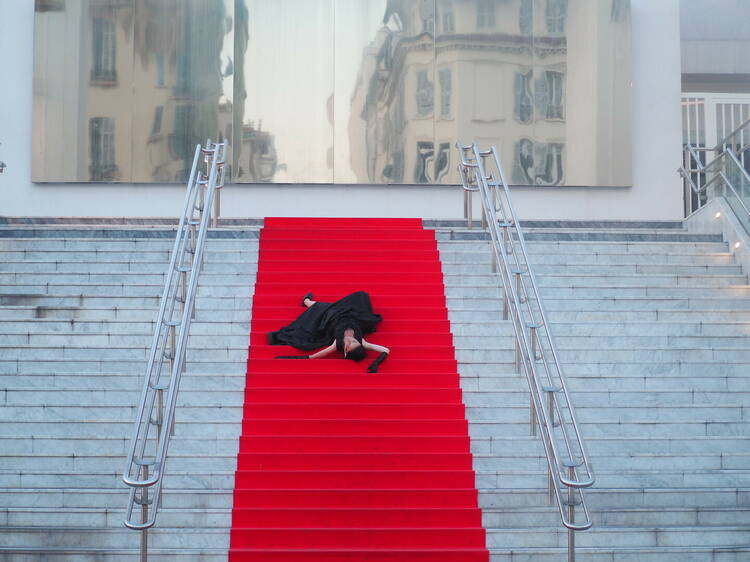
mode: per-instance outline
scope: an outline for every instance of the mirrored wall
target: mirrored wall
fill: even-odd
[[[631,184],[630,0],[37,0],[35,30],[33,181],[43,182],[184,182],[195,144],[208,138],[228,141],[232,183],[457,184],[455,141],[497,145],[511,183],[538,185],[627,185]]]

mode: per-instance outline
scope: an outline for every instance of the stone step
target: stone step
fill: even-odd
[[[53,296],[42,293],[30,293],[26,294],[12,294],[0,296],[0,310],[10,307],[21,307],[38,308],[41,304],[43,308],[64,307],[70,307],[89,310],[94,309],[116,310],[121,308],[137,310],[146,310],[155,316],[160,304],[161,294],[147,297],[139,296],[116,296],[101,297],[81,295],[73,296]],[[240,295],[224,296],[200,296],[195,298],[196,310],[208,308],[217,309],[231,309],[242,308],[250,311],[254,287],[250,286],[248,291]]]
[[[711,273],[689,274],[682,275],[674,273],[660,274],[653,273],[647,274],[623,274],[615,276],[595,273],[583,274],[568,273],[564,274],[537,274],[537,279],[540,288],[553,288],[557,287],[578,288],[592,288],[601,287],[612,288],[645,287],[653,288],[664,287],[719,287],[729,285],[748,285],[747,276],[742,274],[715,274]],[[444,281],[447,286],[479,286],[483,285],[498,286],[498,274],[488,273],[482,274],[444,274]]]
[[[123,296],[146,297],[161,297],[163,290],[163,285],[134,283],[126,284],[114,284],[83,283],[58,285],[52,284],[26,284],[0,285],[0,295],[35,294],[44,294],[52,296],[105,296],[119,297]],[[248,287],[250,283],[236,284],[232,285],[226,283],[218,285],[199,284],[197,289],[196,296],[221,297],[247,296]]]
[[[113,334],[126,335],[154,335],[155,321],[141,322],[136,322],[128,320],[104,321],[79,321],[73,322],[56,319],[36,319],[32,321],[18,320],[0,321],[0,334],[58,333],[89,335]],[[190,336],[217,335],[249,335],[249,326],[247,322],[239,322],[228,320],[220,321],[200,320],[196,319],[190,322]]]
[[[18,347],[11,347],[0,346],[0,360],[31,361],[69,360],[74,361],[88,360],[105,362],[114,361],[147,361],[149,353],[149,348],[116,347],[112,346],[94,347],[90,346],[78,347],[67,346],[57,347],[30,346]],[[247,347],[230,348],[225,346],[221,348],[199,348],[195,347],[187,349],[186,358],[188,362],[196,360],[201,361],[227,361],[244,362],[247,358]]]
[[[750,507],[744,508],[739,507],[718,509],[705,507],[687,508],[674,507],[661,509],[639,508],[614,508],[600,507],[597,511],[591,514],[595,527],[607,526],[622,527],[663,526],[705,526],[708,533],[713,527],[746,525],[750,525]],[[548,507],[487,508],[483,510],[483,524],[488,528],[499,528],[510,529],[522,527],[524,523],[540,526],[556,526],[560,520],[559,512],[555,506]]]
[[[77,360],[61,359],[54,360],[38,360],[20,361],[16,359],[10,360],[0,360],[0,374],[13,375],[42,374],[46,375],[55,374],[105,373],[110,374],[143,374],[146,365],[145,360],[129,361]],[[187,362],[185,368],[186,373],[210,375],[241,374],[246,372],[246,359],[229,361],[220,361],[208,360],[198,357]]]
[[[706,547],[733,544],[745,544],[747,537],[747,528],[739,526],[725,526],[708,532],[700,526],[669,526],[656,529],[606,526],[588,530],[576,535],[576,544],[582,548],[594,546],[611,548],[612,544],[625,545],[630,548],[637,547],[682,547],[697,546]],[[567,545],[567,533],[564,528],[550,527],[549,528],[504,530],[496,529],[487,529],[487,548],[513,549],[518,548],[561,548]]]
[[[636,349],[624,347],[602,349],[578,348],[579,349],[563,348],[558,349],[560,361],[564,364],[579,362],[644,362],[650,359],[659,362],[679,362],[744,361],[750,361],[750,349],[723,347],[711,347],[695,348],[682,346],[666,349],[662,348]],[[460,362],[511,362],[515,357],[513,349],[486,349],[456,349],[456,359]],[[0,358],[3,351],[0,347]]]
[[[604,302],[603,310],[561,311],[549,311],[549,322],[568,322],[577,321],[583,323],[587,322],[626,321],[683,322],[698,322],[702,319],[708,323],[729,322],[733,323],[750,321],[750,309],[733,309],[728,306],[724,308],[719,307],[711,309],[707,307],[693,308],[686,310],[675,309],[637,310],[608,310]],[[449,318],[452,326],[468,325],[477,323],[486,324],[502,321],[501,309],[493,311],[485,310],[455,309],[449,311]],[[741,306],[748,306],[745,302]]]
[[[39,508],[52,508],[57,507],[62,510],[95,507],[117,509],[123,518],[127,497],[127,489],[122,482],[120,474],[102,475],[101,488],[97,482],[98,475],[91,475],[89,481],[75,480],[80,483],[84,482],[86,486],[77,488],[65,484],[67,478],[74,475],[61,473],[56,480],[50,478],[49,482],[53,487],[38,488],[34,487],[5,487],[4,492],[4,507],[12,507],[19,508],[33,506]],[[205,489],[207,485],[213,485],[208,475],[194,471],[193,485],[180,489],[174,487],[167,489],[166,475],[162,495],[162,509],[231,509],[233,492],[234,472],[223,474],[218,474],[215,478],[217,484],[221,478],[231,478],[231,484],[224,488]],[[179,479],[182,475],[171,472],[172,479]],[[184,481],[189,482],[188,475],[184,475]],[[114,478],[120,478],[116,485]]]
[[[0,273],[0,286],[6,287],[19,286],[50,286],[55,285],[60,286],[71,285],[75,286],[92,284],[105,286],[109,285],[126,284],[149,285],[163,285],[166,281],[166,273],[57,273],[53,275],[42,272],[32,273]],[[250,284],[255,284],[255,273],[209,273],[201,271],[197,285],[204,286]]]
[[[12,251],[27,250],[53,252],[82,250],[83,251],[116,251],[120,252],[135,251],[166,251],[171,252],[174,244],[174,236],[170,238],[137,238],[119,239],[83,238],[62,237],[58,238],[10,237],[0,237],[0,251]],[[209,238],[206,243],[206,248],[212,252],[222,250],[235,250],[247,247],[249,243],[258,247],[258,238],[222,239]]]
[[[750,390],[750,378],[743,376],[729,376],[708,371],[701,376],[689,376],[673,374],[667,376],[634,374],[616,375],[582,374],[565,370],[564,372],[569,389],[575,393],[582,391],[640,391],[667,390],[679,387],[690,388],[696,391],[719,391]],[[466,391],[489,391],[498,389],[515,390],[526,390],[527,381],[513,372],[496,375],[463,375],[461,381],[461,387]],[[113,385],[127,384],[115,378]],[[12,382],[6,388],[13,388]],[[88,384],[82,381],[81,385]]]
[[[557,319],[561,313],[573,313],[580,314],[590,322],[601,322],[607,320],[597,320],[595,316],[589,319],[586,315],[594,313],[626,313],[631,315],[629,322],[651,322],[661,321],[660,312],[678,311],[699,313],[717,311],[730,313],[734,311],[744,312],[750,310],[747,299],[727,297],[696,297],[675,295],[646,298],[638,297],[578,298],[572,296],[543,299],[545,308],[552,322],[566,322],[565,317]],[[446,298],[449,310],[490,310],[497,312],[502,310],[502,292],[498,289],[477,288],[477,291],[463,291],[463,295]],[[494,321],[502,321],[499,317]],[[640,319],[637,314],[643,314]]]
[[[736,260],[731,252],[723,251],[719,252],[671,253],[599,252],[591,253],[584,250],[576,252],[570,251],[563,253],[548,252],[544,254],[540,248],[540,252],[530,253],[530,259],[533,267],[546,266],[552,267],[562,265],[589,266],[593,265],[622,267],[651,266],[669,267],[673,265],[677,266],[714,265],[736,265]],[[441,244],[440,257],[443,265],[472,264],[490,265],[492,255],[489,244],[482,249],[476,249],[454,250]]]
[[[27,274],[33,273],[78,274],[165,274],[168,270],[169,262],[165,260],[149,262],[137,261],[105,261],[85,262],[33,261],[26,260],[24,261],[13,261],[0,263],[0,272],[7,273]],[[201,274],[227,274],[240,273],[253,274],[257,272],[257,259],[252,261],[205,262],[201,269]]]
[[[560,300],[600,300],[601,306],[606,309],[610,302],[621,299],[627,300],[652,298],[657,299],[683,299],[690,298],[691,302],[710,302],[715,301],[721,297],[738,299],[746,297],[750,289],[745,285],[706,287],[651,287],[645,286],[613,287],[585,287],[581,286],[565,287],[539,287],[540,294],[545,303]],[[474,285],[446,286],[446,297],[493,297],[500,298],[498,284],[487,283],[482,285]]]
[[[108,528],[120,530],[123,526],[124,510],[115,508],[93,507],[68,508],[63,511],[46,507],[34,507],[8,508],[4,511],[5,519],[4,525],[11,527],[21,527],[42,528],[53,525],[59,527],[96,527],[106,532]],[[216,528],[231,528],[231,507],[227,509],[214,508],[210,509],[191,509],[161,508],[157,517],[158,527],[174,527],[178,528],[191,527]]]
[[[0,546],[8,548],[19,544],[25,549],[32,548],[48,549],[61,548],[81,549],[86,548],[101,548],[103,541],[98,528],[75,527],[60,529],[47,529],[43,532],[33,527],[15,527],[0,533]],[[225,529],[205,528],[194,528],[187,534],[180,528],[155,527],[149,531],[149,546],[155,548],[189,549],[220,548],[227,549],[229,544],[229,535]],[[130,548],[137,549],[139,542],[139,534],[123,527],[119,529],[108,529],[106,533],[106,549]]]
[[[618,546],[613,545],[600,547],[576,547],[576,560],[583,562],[611,562],[615,559],[619,562],[678,562],[686,560],[697,561],[728,562],[745,562],[750,556],[750,547],[720,545],[703,547],[696,546],[682,547],[663,546],[653,547],[640,547]],[[567,558],[567,548],[515,548],[511,549],[501,548],[490,548],[490,562],[558,562]]]
[[[564,241],[570,243],[615,242],[627,243],[631,242],[650,243],[664,242],[678,243],[715,242],[723,240],[722,234],[713,234],[661,231],[603,231],[599,230],[585,231],[553,232],[540,230],[523,233],[527,242],[547,242],[560,243]],[[490,233],[482,231],[454,229],[452,230],[436,231],[435,236],[438,241],[490,241]]]
[[[0,250],[0,262],[63,262],[67,263],[82,262],[116,262],[161,263],[164,268],[170,263],[171,249],[158,249],[122,250],[113,249],[101,250],[96,249],[47,251],[46,250]],[[257,262],[258,250],[257,242],[247,241],[246,243],[230,249],[212,249],[206,248],[204,255],[204,263],[215,262]]]
[[[604,241],[588,242],[583,244],[579,241],[528,241],[527,246],[527,251],[530,256],[539,254],[544,255],[553,254],[575,256],[582,254],[668,255],[707,253],[712,254],[729,252],[729,244],[716,238],[707,241],[685,242],[676,242],[632,241],[628,242],[614,241]],[[489,252],[491,247],[488,241],[445,240],[440,239],[437,244],[442,256],[443,251],[455,252]]]
[[[555,265],[534,263],[532,267],[535,274],[540,278],[563,275],[600,276],[610,276],[614,283],[622,276],[651,275],[676,275],[681,276],[704,275],[743,275],[742,265],[696,265],[627,264],[609,264],[605,265],[591,264],[563,264]],[[442,264],[443,275],[489,275],[496,274],[489,263],[475,263],[449,264]]]
[[[747,370],[747,362],[729,360],[718,362],[699,362],[650,361],[646,360],[629,362],[602,362],[580,361],[563,362],[562,366],[565,373],[577,373],[582,376],[588,375],[595,376],[639,376],[643,377],[655,375],[672,376],[700,376],[708,371],[713,376],[746,376]],[[462,375],[481,376],[503,373],[517,373],[514,361],[504,362],[477,362],[471,363],[459,362],[459,371]]]

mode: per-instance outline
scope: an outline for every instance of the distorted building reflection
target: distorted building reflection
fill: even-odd
[[[40,150],[35,151],[33,174],[35,181],[147,182],[184,182],[189,173],[195,144],[207,138],[222,138],[231,127],[231,62],[233,45],[231,12],[224,3],[205,0],[84,0],[65,4],[37,2],[35,69],[35,142]]]
[[[189,172],[194,145],[210,138],[229,142],[229,171],[233,182],[352,183],[457,183],[455,142],[497,146],[511,183],[541,186],[574,185],[628,185],[631,181],[630,0],[274,0],[83,0],[71,3],[38,0],[36,16],[34,181],[183,182]]]

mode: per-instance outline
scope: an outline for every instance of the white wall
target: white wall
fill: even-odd
[[[676,172],[681,156],[679,0],[631,0],[633,27],[633,188],[526,188],[517,190],[516,205],[521,217],[531,219],[679,219],[682,212],[682,187]],[[0,158],[8,167],[0,177],[0,216],[172,216],[178,212],[183,193],[183,187],[139,184],[35,184],[31,183],[33,39],[34,2],[27,0],[4,0],[0,6],[0,73],[3,85],[0,91]],[[226,187],[222,195],[222,215],[229,217],[251,217],[295,215],[324,216],[422,216],[428,218],[459,218],[462,214],[462,196],[457,188],[424,186],[408,187],[240,185]]]

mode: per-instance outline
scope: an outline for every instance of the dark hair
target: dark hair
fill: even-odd
[[[363,360],[366,356],[366,350],[363,345],[360,345],[346,353],[345,358],[350,360],[359,361]]]

